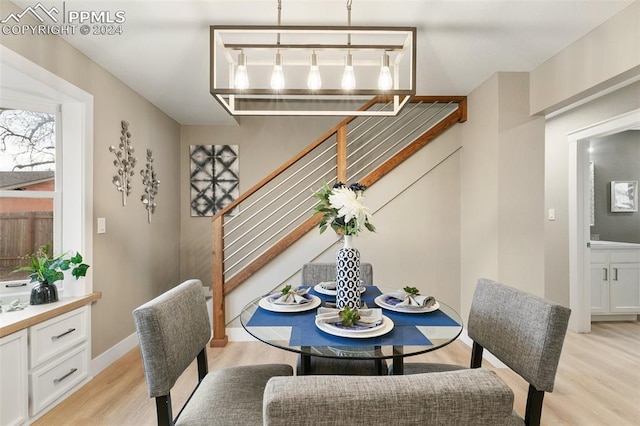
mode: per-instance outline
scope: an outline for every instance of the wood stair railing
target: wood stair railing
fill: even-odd
[[[225,296],[309,231],[317,226],[320,220],[320,215],[311,216],[299,224],[291,231],[226,280],[225,277],[225,239],[224,228],[226,215],[243,202],[247,201],[260,190],[300,161],[311,152],[329,139],[335,137],[336,153],[336,181],[347,182],[347,127],[357,117],[348,117],[318,138],[302,151],[281,166],[216,214],[212,219],[212,229],[213,243],[212,248],[213,302],[213,338],[209,344],[215,348],[227,345],[225,310]],[[457,122],[465,122],[467,118],[466,96],[415,96],[410,102],[457,104],[457,108],[411,142],[359,180],[363,185],[370,186]],[[379,97],[363,105],[362,109],[367,109],[385,100]]]

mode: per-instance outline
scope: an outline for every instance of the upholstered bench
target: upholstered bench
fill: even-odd
[[[406,376],[369,377],[359,376],[310,376],[274,377],[268,381],[264,392],[263,409],[264,425],[275,426],[306,425],[323,426],[336,425],[475,425],[524,425],[523,421],[513,413],[513,392],[494,372],[484,369],[475,369]]]

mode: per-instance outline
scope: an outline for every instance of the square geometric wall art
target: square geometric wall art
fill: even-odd
[[[190,170],[191,216],[213,216],[237,198],[239,193],[239,168],[238,145],[190,145]],[[230,215],[234,214],[233,210]]]

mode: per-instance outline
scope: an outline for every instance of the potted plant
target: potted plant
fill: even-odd
[[[82,256],[78,252],[72,258],[65,253],[55,256],[52,255],[50,244],[48,243],[37,249],[34,253],[27,255],[31,265],[18,268],[13,272],[23,271],[32,273],[30,276],[32,282],[38,282],[31,291],[30,304],[34,305],[50,303],[58,301],[57,288],[54,283],[64,278],[64,272],[70,269],[73,276],[77,279],[85,276],[89,265],[84,263]]]

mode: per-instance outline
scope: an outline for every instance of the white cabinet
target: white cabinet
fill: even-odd
[[[28,370],[27,363],[28,358],[27,339],[27,330],[22,330],[0,338],[0,425],[17,425],[24,424],[28,418],[28,393],[27,374]]]
[[[37,416],[52,403],[64,395],[85,379],[88,374],[88,362],[90,358],[88,343],[89,329],[89,306],[85,306],[29,327],[29,360],[30,416]]]
[[[86,304],[66,307],[59,304],[31,306],[23,311],[0,314],[9,316],[2,317],[0,344],[0,426],[28,425],[65,398],[88,380],[90,353],[90,306]],[[24,325],[22,329],[17,324]]]
[[[0,426],[15,425],[29,425],[89,380],[89,370],[91,339],[91,320],[90,315],[91,303],[101,298],[101,293],[95,292],[81,297],[66,297],[55,303],[31,306],[23,310],[0,314]],[[7,288],[0,287],[0,299],[8,295]],[[8,296],[13,300],[17,294],[12,293]],[[8,292],[16,290],[12,286]]]
[[[604,246],[600,246],[591,250],[591,298],[592,314],[640,314],[640,248],[608,248]]]

